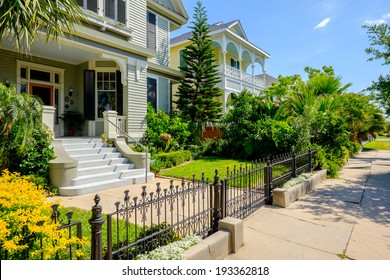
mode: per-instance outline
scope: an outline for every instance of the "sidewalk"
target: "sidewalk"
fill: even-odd
[[[282,208],[270,206],[263,207],[244,221],[244,246],[239,249],[237,253],[230,255],[225,259],[236,260],[336,260],[342,259],[375,260],[390,260],[390,152],[384,151],[367,151],[361,153],[359,157],[350,160],[340,174],[340,179],[327,179],[320,184],[314,192],[295,202],[288,208]]]
[[[143,190],[142,187],[146,185],[146,191],[148,195],[152,192],[155,192],[157,188],[156,183],[160,183],[162,189],[169,188],[170,184],[170,179],[158,178],[150,182],[131,185],[110,189],[97,192],[101,199],[99,203],[102,207],[102,211],[107,214],[115,211],[116,209],[115,202],[123,202],[125,196],[124,192],[129,191],[128,195],[129,195],[131,200],[135,197],[140,198]],[[47,201],[53,201],[60,200],[59,204],[65,207],[77,207],[86,210],[90,210],[95,204],[94,200],[96,193],[87,194],[76,196],[59,196],[49,197]],[[175,186],[181,184],[181,180],[174,180],[173,183]]]

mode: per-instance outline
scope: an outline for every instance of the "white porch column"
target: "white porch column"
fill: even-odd
[[[223,57],[223,64],[222,65],[223,69],[223,73],[225,73],[226,69],[226,55],[227,51],[225,50],[222,51]]]
[[[115,126],[117,117],[117,112],[115,111],[110,111],[108,110],[103,112],[104,120],[104,134],[108,136],[107,137],[108,139],[117,138],[117,131]]]
[[[224,91],[224,96],[223,109],[223,113],[226,114],[227,112],[227,100],[228,96],[227,91]]]
[[[54,133],[54,121],[55,107],[51,106],[42,106],[42,121],[50,130],[50,131]]]

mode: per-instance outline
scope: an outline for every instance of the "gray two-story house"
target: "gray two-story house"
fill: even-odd
[[[145,118],[148,99],[157,108],[168,112],[170,108],[170,100],[171,84],[177,82],[180,76],[179,72],[170,67],[169,49],[170,39],[170,32],[179,28],[188,21],[188,16],[180,0],[76,0],[80,7],[84,10],[89,22],[77,27],[74,36],[60,39],[60,43],[45,42],[44,37],[38,38],[31,48],[31,53],[26,55],[15,50],[12,34],[3,39],[3,43],[0,47],[0,82],[15,83],[18,91],[40,96],[46,106],[54,108],[55,115],[53,127],[56,136],[65,136],[69,133],[60,116],[68,111],[81,112],[85,121],[81,131],[76,131],[78,135],[100,136],[103,132],[103,124],[102,111],[107,110],[115,110],[121,118],[123,128],[134,138],[141,138],[146,128]]]
[[[11,34],[4,38],[0,48],[0,83],[15,84],[17,92],[39,96],[44,104],[43,121],[54,133],[56,139],[53,143],[57,157],[51,164],[51,180],[62,195],[77,195],[121,185],[145,181],[154,176],[148,170],[148,155],[140,156],[130,150],[122,137],[115,147],[111,149],[103,147],[100,140],[101,135],[107,131],[107,122],[103,117],[103,112],[110,112],[110,118],[118,128],[124,132],[127,139],[139,140],[143,137],[146,129],[147,101],[151,102],[154,107],[159,110],[170,111],[172,85],[179,81],[181,74],[178,70],[170,67],[170,33],[188,22],[188,16],[181,0],[77,0],[88,20],[77,26],[74,35],[59,39],[59,42],[45,41],[45,35],[41,34],[32,45],[29,54],[18,51],[15,47],[15,37]],[[71,113],[81,116],[82,121],[75,131],[63,117]],[[89,137],[86,143],[82,142],[69,141],[71,135]],[[115,138],[115,132],[107,137]]]

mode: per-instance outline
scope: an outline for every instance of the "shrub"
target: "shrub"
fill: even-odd
[[[78,245],[83,246],[86,240],[81,240],[76,237],[68,238],[68,232],[65,230],[57,230],[59,224],[53,222],[51,218],[52,211],[51,204],[46,202],[46,197],[43,189],[28,181],[17,173],[11,173],[5,170],[0,178],[0,253],[1,259],[41,259],[53,259],[66,252],[71,244],[74,248]],[[82,255],[82,250],[75,250],[77,255]]]
[[[190,142],[190,137],[191,133],[189,130],[188,123],[181,118],[176,114],[171,114],[169,115],[162,111],[156,112],[149,102],[148,104],[147,121],[148,126],[147,127],[145,139],[144,139],[146,143],[157,148],[157,150],[167,151],[167,143],[171,149],[174,148],[182,147]],[[168,133],[170,137],[168,138]]]
[[[184,259],[184,251],[197,244],[203,239],[199,236],[189,235],[179,241],[174,242],[165,246],[160,247],[148,253],[138,255],[136,259],[141,260],[180,260]]]
[[[187,150],[181,150],[179,151],[167,153],[163,153],[156,155],[156,159],[157,159],[161,160],[164,164],[163,168],[169,168],[183,163],[187,161],[192,159],[191,154],[191,152]]]
[[[13,172],[17,172],[23,175],[34,175],[30,178],[33,182],[37,182],[46,189],[50,191],[55,190],[50,186],[49,171],[49,161],[55,158],[54,151],[50,146],[51,142],[51,135],[47,128],[42,126],[37,126],[34,130],[29,141],[30,145],[26,151],[22,153],[18,153],[14,150],[14,156],[11,164],[9,169]]]
[[[313,175],[308,173],[303,173],[298,176],[299,177],[293,178],[291,179],[284,184],[283,187],[284,188],[286,189],[291,187],[297,184],[301,183],[305,180],[310,178]]]

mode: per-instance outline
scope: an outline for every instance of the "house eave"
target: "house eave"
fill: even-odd
[[[153,0],[148,0],[147,3],[147,7],[154,10],[155,11],[168,18],[171,22],[171,30],[175,30],[186,24],[188,21],[188,16],[185,12],[185,15],[182,15],[177,12],[170,9],[164,6]]]
[[[211,38],[216,38],[223,35],[224,34],[229,35],[229,37],[233,37],[234,41],[238,41],[244,46],[252,50],[254,50],[259,54],[267,59],[271,57],[270,54],[264,51],[255,45],[251,43],[243,38],[239,36],[227,28],[223,29],[222,29],[215,31],[210,32],[209,34]],[[182,40],[175,43],[171,44],[171,47],[175,47],[191,41],[188,39],[185,40]]]
[[[163,66],[160,65],[152,62],[148,62],[148,70],[150,70],[168,75],[172,77],[173,78],[180,79],[182,78],[184,74],[180,71],[169,67]]]
[[[132,53],[148,58],[156,57],[156,51],[142,47],[131,42],[126,41],[109,35],[104,34],[104,32],[95,30],[78,25],[75,25],[75,35],[89,40],[94,41]]]

